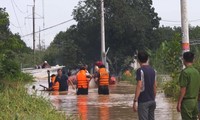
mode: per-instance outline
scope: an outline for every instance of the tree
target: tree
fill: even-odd
[[[118,66],[120,68],[123,63],[124,59],[129,56],[133,56],[135,50],[139,49],[143,49],[146,47],[155,47],[152,41],[155,42],[153,38],[153,31],[158,28],[160,19],[155,12],[152,6],[152,1],[150,0],[110,0],[105,2],[105,13],[106,35],[106,48],[111,47],[110,52],[108,56],[116,67],[115,68],[119,72]],[[86,53],[86,60],[91,62],[96,60],[100,58],[100,1],[96,0],[87,0],[79,3],[77,8],[73,11],[74,19],[78,22],[77,27],[77,34],[79,37],[76,42],[83,52]]]
[[[49,61],[48,62],[51,64],[59,64],[64,65],[69,67],[73,67],[76,66],[77,62],[79,61],[78,59],[79,51],[78,47],[75,43],[74,37],[73,35],[75,28],[71,27],[66,32],[62,32],[58,33],[54,39],[55,40],[51,43],[50,47],[47,48],[44,59]]]
[[[21,53],[27,53],[31,51],[21,39],[19,35],[18,34],[14,34],[10,31],[9,26],[9,16],[7,12],[5,10],[7,9],[3,8],[0,8],[0,76],[1,78],[7,76],[7,75],[12,76],[12,77],[18,75],[16,74],[20,73],[20,68],[19,63],[21,59],[20,60],[20,56],[23,54]]]

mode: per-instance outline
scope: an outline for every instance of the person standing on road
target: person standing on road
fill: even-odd
[[[138,57],[138,61],[141,67],[136,71],[136,76],[137,84],[135,92],[135,97],[133,103],[133,109],[135,112],[138,111],[138,114],[139,120],[154,120],[154,113],[156,106],[155,98],[156,96],[156,73],[154,69],[149,65],[148,64],[148,54],[145,52],[139,52],[137,56]],[[138,103],[138,107],[137,105]]]
[[[183,62],[186,68],[182,70],[179,78],[180,92],[180,93],[177,105],[177,111],[180,112],[181,112],[181,116],[183,120],[197,120],[198,110],[198,97],[200,85],[200,75],[198,71],[198,70],[193,67],[194,54],[191,52],[185,52],[183,55]]]

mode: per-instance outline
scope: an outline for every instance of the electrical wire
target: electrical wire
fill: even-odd
[[[34,32],[37,33],[48,30],[48,29],[52,29],[53,28],[61,25],[69,22],[75,19],[71,19],[66,21],[65,21],[52,26],[42,29],[39,31]],[[32,35],[34,33],[29,33],[31,34],[27,34],[21,37],[24,37]]]
[[[11,2],[14,12],[18,25],[22,35],[23,35],[22,29],[21,29],[19,21],[16,13],[14,5],[12,0],[11,1]]]
[[[14,25],[11,21],[10,24],[16,28],[20,28],[21,27]]]
[[[176,23],[180,23],[181,21],[168,20],[162,20],[160,21],[167,22]],[[196,22],[200,21],[200,19],[195,19],[193,20],[189,20],[190,24],[192,22]]]
[[[21,12],[23,14],[24,14],[26,13],[22,11],[18,6],[15,1],[16,0],[12,0],[14,4],[20,13]]]

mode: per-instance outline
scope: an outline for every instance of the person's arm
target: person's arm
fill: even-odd
[[[177,106],[177,111],[180,112],[181,110],[181,104],[186,92],[186,87],[181,87],[180,92],[180,93]]]
[[[57,75],[53,84],[53,85],[57,84],[55,83],[58,82],[58,78]]]
[[[156,97],[157,84],[156,80],[155,79],[154,86],[154,96]]]
[[[68,77],[68,81],[71,85],[74,90],[75,88],[73,84],[71,77]]]
[[[177,107],[177,111],[180,112],[181,111],[181,107],[183,99],[186,93],[186,89],[188,82],[187,78],[188,78],[186,73],[183,71],[182,71],[179,78],[180,90],[180,94],[178,100]]]
[[[133,102],[133,109],[136,113],[137,110],[137,108],[136,104],[138,101],[139,96],[141,91],[142,86],[142,82],[143,81],[139,80],[138,79],[136,88],[135,92],[135,96]]]
[[[133,111],[135,111],[136,113],[137,109],[137,104],[136,103],[138,102],[138,98],[139,98],[142,86],[142,70],[140,69],[139,68],[136,72],[136,77],[137,83],[135,91],[135,96],[133,102]]]

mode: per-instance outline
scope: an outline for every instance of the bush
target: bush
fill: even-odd
[[[0,108],[1,110],[0,115],[0,119],[5,120],[14,120],[12,119],[19,120],[17,119],[22,120],[66,120],[66,117],[64,113],[59,112],[54,109],[50,102],[43,98],[44,97],[39,97],[35,95],[28,95],[25,88],[24,87],[24,83],[22,82],[5,82],[4,80],[4,83],[1,83],[0,90],[1,90],[0,95],[0,102],[1,104]]]
[[[2,70],[3,76],[4,77],[8,75],[13,77],[20,73],[20,68],[19,64],[15,61],[13,60],[9,60],[7,59],[2,62],[3,66],[3,72]]]
[[[4,80],[15,81],[28,82],[30,82],[34,80],[34,77],[31,75],[27,73],[19,72],[21,73],[19,73],[13,77],[14,76],[10,76],[8,75],[4,77]]]
[[[179,96],[180,86],[178,84],[178,79],[179,75],[177,75],[179,74],[175,75],[172,77],[173,79],[164,83],[163,85],[163,89],[165,94],[167,97],[171,97],[177,100],[178,96]]]
[[[131,69],[130,74],[126,74],[125,71],[122,75],[121,80],[124,81],[128,81],[132,84],[136,84],[137,83],[135,77],[135,72],[136,71],[132,70]]]

